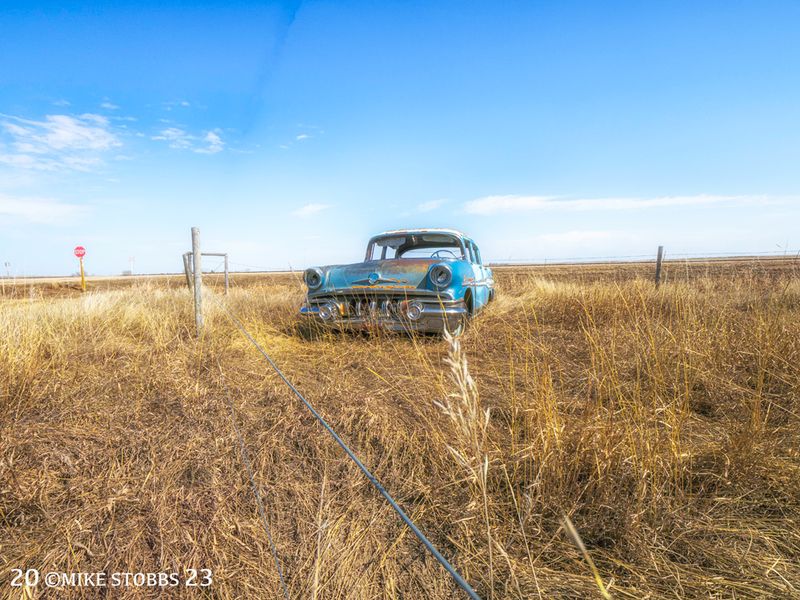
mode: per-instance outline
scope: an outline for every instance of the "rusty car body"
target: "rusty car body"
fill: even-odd
[[[359,329],[375,327],[394,331],[449,332],[455,335],[462,333],[468,319],[494,298],[494,282],[491,269],[484,265],[478,247],[473,240],[460,232],[448,229],[411,229],[385,232],[370,239],[364,262],[309,268],[303,273],[308,295],[299,312],[325,326],[337,329]]]

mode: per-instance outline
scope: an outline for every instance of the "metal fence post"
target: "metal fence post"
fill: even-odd
[[[202,303],[202,274],[201,255],[199,230],[196,226],[191,229],[192,239],[192,251],[194,278],[194,292],[195,314],[196,327],[197,337],[201,336],[203,326]]]
[[[658,247],[656,264],[655,277],[655,285],[658,286],[660,285],[662,265],[663,255],[663,251],[664,247],[660,245]]]

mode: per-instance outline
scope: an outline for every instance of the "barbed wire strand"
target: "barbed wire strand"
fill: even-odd
[[[238,439],[240,447],[240,454],[247,471],[252,491],[256,499],[261,519],[266,533],[273,558],[279,577],[283,593],[285,600],[289,600],[289,592],[285,581],[281,564],[277,551],[268,523],[264,506],[263,500],[256,484],[254,474],[244,440],[238,425],[231,393],[226,381],[220,361],[217,358],[217,363],[220,373],[221,381],[226,393],[227,401],[234,429]]]
[[[533,265],[538,266],[564,263],[569,264],[590,263],[594,261],[631,262],[655,262],[656,254],[648,254],[595,256],[575,257],[557,257],[490,259],[484,259],[484,265],[509,266],[517,265],[522,266]],[[703,262],[705,258],[714,261],[727,258],[739,260],[748,260],[757,261],[762,257],[797,259],[800,253],[787,250],[776,250],[772,251],[742,251],[694,253],[665,253],[664,260],[667,262],[679,258],[688,259],[693,262]],[[231,265],[258,270],[248,271],[255,274],[262,273],[299,273],[303,270],[290,268],[280,269],[273,266],[255,265],[230,261]]]
[[[538,258],[528,258],[487,260],[484,264],[501,265],[546,265],[564,263],[591,263],[591,261],[638,262],[656,262],[656,254],[640,254],[638,255],[616,255],[602,256]],[[702,262],[706,259],[715,262],[721,259],[734,259],[738,261],[752,260],[757,262],[761,257],[772,258],[785,258],[791,260],[798,258],[798,253],[782,251],[762,251],[758,252],[719,252],[697,253],[664,253],[664,262],[678,258],[687,259],[691,262]]]
[[[421,531],[370,471],[312,405],[284,374],[270,356],[252,336],[233,312],[217,299],[209,295],[222,309],[231,321],[239,330],[255,347],[267,361],[275,372],[294,394],[305,406],[316,420],[321,424],[336,442],[367,478],[373,486],[385,499],[401,519],[421,542],[431,554],[450,575],[458,586],[473,600],[482,600],[468,583],[436,548],[433,544]]]

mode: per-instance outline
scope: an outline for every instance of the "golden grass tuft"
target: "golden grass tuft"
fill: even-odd
[[[223,300],[459,570],[485,598],[601,598],[591,562],[613,598],[800,598],[800,287],[794,267],[708,271],[672,266],[666,284],[657,289],[634,268],[581,268],[498,269],[499,297],[459,340],[389,335],[312,334],[295,316],[303,290],[294,276],[249,278]],[[279,582],[231,425],[217,360],[230,387],[292,598],[460,598],[450,580],[209,298],[206,336],[196,342],[189,292],[164,280],[78,295],[75,291],[15,294],[0,303],[0,587],[4,596],[21,597],[7,586],[11,567],[67,571],[178,571],[210,567],[214,573],[213,595],[220,598],[279,597]],[[159,590],[119,589],[113,597],[158,597]],[[66,598],[103,595],[89,589],[61,590]],[[585,548],[575,546],[568,523],[573,523]],[[173,595],[197,595],[182,587]]]

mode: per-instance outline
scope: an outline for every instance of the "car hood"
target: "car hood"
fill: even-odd
[[[419,288],[424,288],[428,271],[432,265],[443,261],[434,259],[393,259],[372,261],[345,265],[336,265],[327,267],[326,289],[366,288],[396,288],[400,289]]]

